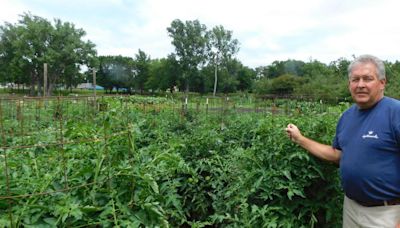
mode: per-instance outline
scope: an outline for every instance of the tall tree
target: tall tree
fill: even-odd
[[[19,36],[18,28],[9,23],[6,22],[5,25],[0,27],[1,32],[0,43],[0,82],[5,83],[14,83],[18,85],[22,84],[29,80],[29,70],[27,64],[22,64],[25,62],[19,58],[20,54],[16,52],[14,47],[17,43],[15,42]]]
[[[95,45],[89,41],[85,42],[81,40],[86,34],[85,30],[75,28],[74,24],[56,19],[54,27],[51,34],[50,33],[51,38],[46,59],[50,66],[49,72],[50,76],[50,81],[48,90],[50,94],[54,85],[60,83],[66,85],[67,88],[72,88],[82,81],[82,77],[80,73],[81,67],[83,65],[90,66],[92,59],[96,56],[96,52],[94,49]]]
[[[227,30],[226,31],[222,25],[213,28],[209,33],[208,51],[212,62],[215,68],[214,77],[213,97],[216,95],[218,80],[218,67],[222,64],[226,65],[239,50],[239,43],[237,39],[233,39],[232,35],[232,31]]]
[[[129,92],[133,86],[134,88],[134,81],[136,73],[134,60],[130,57],[125,57],[118,55],[120,56],[100,56],[99,58],[100,66],[97,75],[97,79],[98,77],[97,83],[105,88],[111,92],[114,87],[117,91],[122,88],[127,89]]]
[[[45,19],[25,13],[19,21],[19,25],[8,23],[1,27],[2,33],[1,42],[8,46],[5,52],[2,53],[1,56],[6,65],[13,71],[12,74],[15,83],[22,83],[30,85],[30,94],[33,95],[35,86],[36,84],[40,92],[43,79],[39,76],[43,69],[43,65],[48,47],[51,39],[50,34],[53,29],[50,22]]]
[[[143,93],[145,86],[146,82],[149,78],[150,64],[150,57],[146,55],[146,53],[139,49],[138,54],[135,55],[135,70],[136,72],[134,80],[135,88],[141,92],[139,93]]]
[[[150,66],[150,73],[149,78],[146,83],[146,87],[155,90],[161,90],[165,91],[168,90],[172,92],[174,91],[175,87],[180,87],[181,83],[179,80],[181,73],[182,75],[181,69],[175,55],[171,53],[165,60],[165,58],[158,60],[152,60]]]
[[[49,64],[49,82],[48,93],[50,93],[55,83],[66,83],[72,86],[74,76],[79,75],[80,65],[84,64],[88,65],[96,54],[94,47],[95,45],[89,41],[83,41],[84,31],[80,29],[75,29],[74,25],[69,23],[63,23],[59,20],[55,20],[54,26],[46,19],[26,13],[21,16],[18,24],[5,23],[5,25],[0,27],[1,32],[0,49],[0,55],[1,61],[11,69],[14,82],[19,83],[29,84],[31,89],[31,95],[33,95],[35,86],[38,88],[39,95],[42,91],[43,79],[42,75],[44,62]]]
[[[344,78],[347,79],[348,77],[348,66],[349,66],[351,62],[348,60],[344,58],[340,58],[336,60],[331,62],[329,66],[330,68],[334,70],[335,74],[336,75],[340,78]]]
[[[176,55],[178,58],[179,63],[183,72],[183,78],[185,82],[185,87],[186,92],[189,92],[189,81],[196,78],[198,74],[198,70],[199,66],[205,62],[206,58],[207,30],[206,26],[202,24],[197,20],[191,21],[186,21],[185,23],[178,19],[172,21],[171,26],[167,28],[169,35],[172,39],[172,43],[175,47]]]

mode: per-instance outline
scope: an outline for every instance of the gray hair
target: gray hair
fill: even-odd
[[[350,78],[353,67],[359,64],[371,63],[375,65],[376,67],[378,77],[380,80],[385,79],[386,79],[385,68],[383,61],[376,57],[372,55],[369,55],[365,54],[367,55],[362,55],[358,57],[349,65],[348,70],[348,74],[349,78]]]

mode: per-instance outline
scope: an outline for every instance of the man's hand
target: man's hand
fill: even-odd
[[[291,124],[288,124],[285,130],[288,136],[293,142],[298,143],[299,140],[302,135],[300,131],[296,125],[289,123]]]
[[[332,147],[333,146],[329,145],[322,144],[306,137],[302,135],[300,131],[297,127],[296,125],[289,123],[291,124],[288,124],[285,130],[289,138],[294,142],[308,151],[313,155],[324,160],[330,161],[332,162],[339,163],[341,155],[341,151]],[[396,227],[396,228],[400,228],[400,227]]]

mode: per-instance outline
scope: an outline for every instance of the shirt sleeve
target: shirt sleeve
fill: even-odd
[[[342,150],[340,146],[336,135],[335,135],[332,145],[333,148],[340,150]]]
[[[400,153],[400,106],[397,106],[392,113],[393,113],[392,118],[392,128],[394,132],[394,136]]]
[[[400,118],[398,118],[398,122],[397,120],[394,127],[395,136],[397,144],[399,148],[399,153],[400,151]]]
[[[340,132],[342,127],[343,117],[342,115],[338,122],[336,127],[336,131],[335,135],[333,139],[332,147],[339,150],[342,150],[340,143],[339,137],[338,136]]]

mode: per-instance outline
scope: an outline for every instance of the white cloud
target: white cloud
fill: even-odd
[[[21,3],[16,1],[16,2],[8,0],[0,0],[0,7],[1,5],[0,14],[0,22],[6,22],[13,23],[17,23],[18,19],[19,19],[19,15],[23,13],[24,11],[28,11],[28,7]]]

